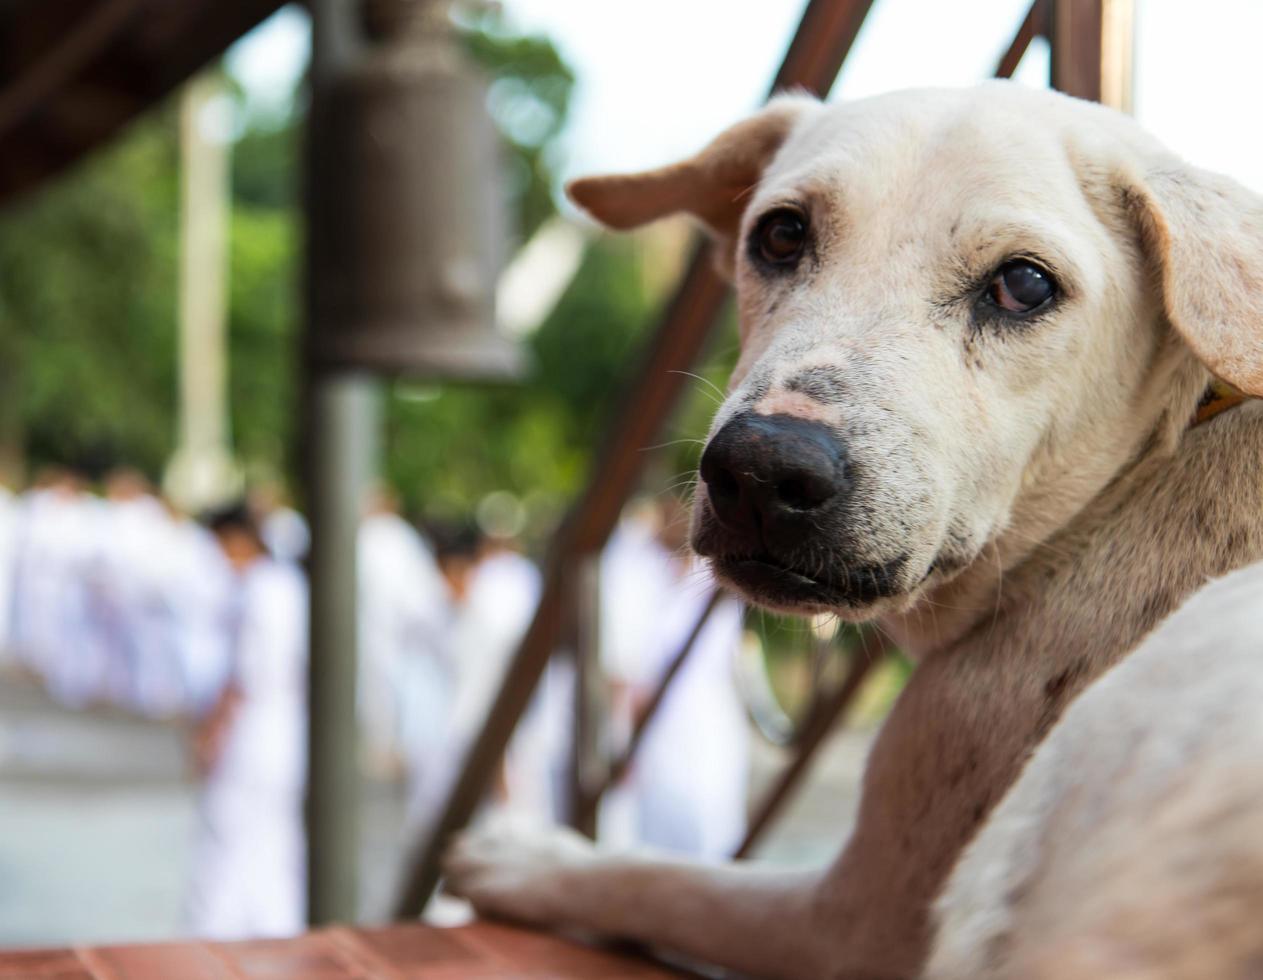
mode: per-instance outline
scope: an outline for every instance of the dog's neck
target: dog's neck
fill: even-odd
[[[1131,620],[1120,625],[1118,640],[1127,649],[1206,580],[1263,557],[1263,534],[1252,532],[1263,509],[1263,489],[1255,475],[1263,471],[1263,405],[1223,390],[1207,399],[1205,379],[1184,383],[1168,405],[1167,416],[1184,421],[1173,427],[1160,418],[1128,463],[1081,509],[1048,533],[1014,535],[996,540],[963,574],[933,591],[909,612],[884,618],[879,625],[916,658],[949,648],[981,632],[1018,630],[1037,608],[1062,606],[1065,617],[1076,617],[1075,602],[1083,604],[1092,616],[1104,616],[1101,605],[1116,600],[1116,617]],[[1075,586],[1090,579],[1106,592],[1100,595]],[[1149,546],[1155,541],[1167,541],[1167,550]],[[1134,535],[1144,546],[1130,544]]]

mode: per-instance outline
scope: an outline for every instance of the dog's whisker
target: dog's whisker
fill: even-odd
[[[705,440],[692,437],[684,437],[677,439],[640,448],[640,452],[651,452],[682,445],[690,445],[705,446]]]
[[[670,371],[670,373],[681,375],[697,381],[705,385],[716,398],[716,403],[720,405],[727,394],[713,382],[704,376],[685,370],[677,370]]]

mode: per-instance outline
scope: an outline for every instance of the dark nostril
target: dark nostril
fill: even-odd
[[[808,505],[806,490],[801,480],[791,479],[782,481],[776,485],[775,489],[778,499],[786,505],[798,509],[803,509]]]
[[[710,494],[724,500],[736,500],[740,494],[740,486],[737,479],[728,469],[715,467],[705,478]]]
[[[823,472],[816,473],[804,472],[785,477],[776,483],[774,487],[775,497],[780,504],[795,510],[806,510],[818,507],[832,497],[838,490],[831,471],[827,473]]]

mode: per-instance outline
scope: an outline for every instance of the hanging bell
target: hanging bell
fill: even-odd
[[[321,117],[312,125],[312,185],[324,191],[308,204],[313,223],[312,354],[317,367],[362,369],[423,380],[503,380],[521,376],[526,361],[520,348],[495,329],[494,294],[507,239],[497,133],[486,109],[484,81],[460,48],[449,21],[447,0],[364,0],[367,43],[363,56],[317,100]]]

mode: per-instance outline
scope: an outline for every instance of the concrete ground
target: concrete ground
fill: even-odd
[[[142,721],[111,712],[69,712],[52,705],[30,681],[0,674],[0,946],[150,940],[180,936],[182,895],[188,871],[194,825],[194,787],[189,777],[183,731],[177,726]],[[811,776],[758,853],[761,859],[798,863],[822,861],[838,849],[853,819],[860,771],[870,738],[869,732],[842,730],[829,741]],[[395,889],[406,842],[402,828],[402,792],[396,784],[370,781],[365,790],[362,911],[367,921],[383,921]],[[752,772],[755,793],[768,783],[785,756],[757,739]]]

